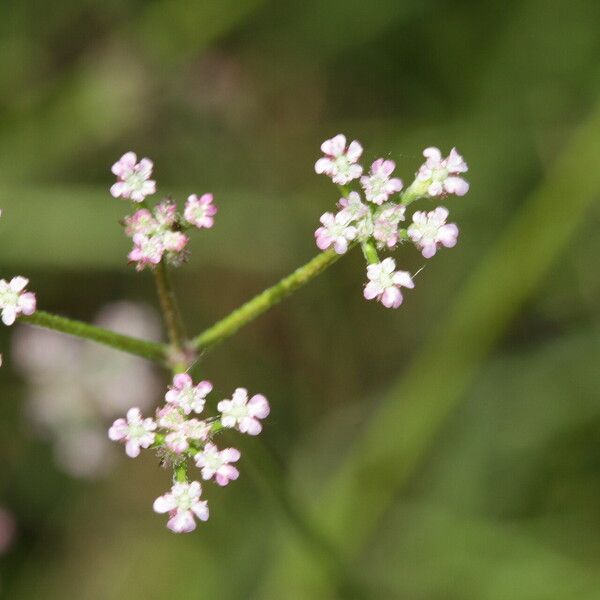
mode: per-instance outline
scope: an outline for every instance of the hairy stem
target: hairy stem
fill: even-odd
[[[201,333],[190,342],[195,350],[203,350],[213,346],[236,333],[239,329],[259,316],[286,297],[309,282],[339,259],[341,257],[332,249],[320,253],[303,266],[298,269],[275,285],[265,290],[218,322]]]
[[[164,344],[140,339],[114,332],[97,326],[55,315],[42,311],[36,311],[32,316],[20,316],[19,322],[54,330],[77,337],[94,341],[121,351],[140,356],[149,360],[160,363],[164,362],[167,356],[167,348]]]

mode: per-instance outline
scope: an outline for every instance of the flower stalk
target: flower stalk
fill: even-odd
[[[198,351],[202,351],[212,347],[236,333],[241,328],[268,310],[283,299],[311,281],[339,259],[341,255],[331,249],[317,255],[307,263],[273,286],[265,290],[201,333],[191,341],[191,346]]]
[[[79,321],[70,319],[38,310],[30,316],[20,316],[18,320],[23,323],[57,331],[73,336],[97,342],[106,346],[159,363],[164,363],[167,357],[168,347],[164,344],[141,339],[125,335],[100,327]]]

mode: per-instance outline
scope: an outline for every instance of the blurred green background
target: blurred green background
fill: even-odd
[[[131,462],[122,452],[104,477],[81,479],[67,475],[56,465],[49,440],[37,436],[25,407],[31,387],[10,350],[13,330],[1,329],[0,505],[14,516],[16,531],[11,547],[0,559],[0,595],[13,599],[89,598],[260,599],[552,600],[600,598],[600,237],[600,39],[600,3],[596,0],[373,0],[178,0],[55,0],[2,0],[0,14],[0,278],[26,273],[43,309],[90,320],[109,302],[124,299],[156,304],[151,276],[126,267],[128,242],[117,223],[128,207],[109,196],[110,165],[127,149],[155,159],[158,190],[183,200],[188,193],[212,191],[219,207],[216,227],[195,237],[190,265],[176,273],[175,282],[190,333],[201,330],[315,254],[313,235],[320,213],[331,209],[338,197],[330,182],[312,172],[321,141],[341,131],[365,144],[365,162],[391,154],[404,181],[410,182],[425,146],[457,147],[469,164],[470,195],[444,201],[462,231],[458,246],[431,259],[397,312],[363,301],[364,259],[355,251],[314,282],[204,357],[195,372],[214,381],[213,403],[241,385],[267,394],[273,409],[262,440],[226,438],[242,448],[241,479],[224,490],[207,485],[212,518],[189,536],[173,536],[151,509],[152,500],[169,486],[169,476],[150,455]],[[408,246],[396,254],[399,265],[414,272],[426,261]]]

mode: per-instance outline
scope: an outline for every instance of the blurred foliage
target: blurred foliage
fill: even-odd
[[[110,478],[93,483],[74,482],[56,469],[47,443],[35,438],[22,410],[26,384],[10,368],[10,335],[1,330],[0,431],[3,447],[0,504],[16,515],[18,534],[11,551],[0,559],[0,593],[9,598],[304,598],[361,597],[418,600],[599,598],[600,506],[599,241],[598,99],[600,95],[600,4],[595,0],[456,0],[299,1],[83,0],[5,0],[0,8],[0,274],[28,273],[43,308],[90,319],[104,303],[120,298],[154,300],[151,278],[128,271],[123,258],[128,244],[117,224],[126,207],[108,196],[109,165],[128,148],[155,159],[159,189],[180,199],[191,192],[214,191],[220,209],[216,228],[196,237],[190,265],[175,275],[190,332],[196,332],[316,253],[311,236],[319,215],[337,200],[329,183],[311,172],[320,141],[341,130],[364,142],[367,160],[391,153],[404,180],[409,180],[426,145],[457,146],[470,164],[471,194],[447,202],[462,234],[459,246],[430,260],[400,311],[385,311],[362,301],[363,263],[358,253],[347,256],[325,275],[203,358],[196,371],[216,383],[213,402],[239,384],[266,393],[274,407],[263,443],[244,439],[241,479],[226,490],[210,488],[211,519],[192,536],[172,536],[150,506],[170,478],[150,456],[131,462],[124,457]],[[424,260],[408,248],[398,256],[402,266],[416,272]],[[294,510],[307,518],[300,528]]]

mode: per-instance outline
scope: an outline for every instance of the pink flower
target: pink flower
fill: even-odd
[[[34,293],[25,291],[29,280],[21,276],[13,277],[9,283],[3,279],[0,280],[0,308],[2,315],[2,322],[8,326],[12,325],[15,321],[19,314],[30,315],[34,313],[36,309],[36,297]]]
[[[146,196],[153,195],[156,191],[156,185],[155,181],[150,179],[153,168],[153,164],[151,160],[143,157],[138,164],[135,152],[128,152],[121,157],[111,168],[113,174],[117,176],[117,182],[111,187],[110,192],[115,199],[119,197],[137,202],[142,202]]]
[[[467,181],[456,175],[468,171],[468,165],[453,147],[449,155],[443,160],[440,150],[434,146],[424,149],[423,154],[427,160],[420,168],[417,174],[417,180],[427,184],[427,193],[431,196],[437,196],[445,194],[455,194],[459,196],[465,195],[469,189],[469,185]]]
[[[378,247],[387,247],[391,249],[395,247],[399,239],[398,226],[400,221],[404,220],[405,206],[391,204],[383,207],[376,214],[374,223],[373,236],[378,243]]]
[[[127,411],[126,419],[120,418],[114,421],[108,432],[109,438],[114,441],[126,442],[126,454],[133,458],[137,457],[140,453],[140,448],[148,448],[155,440],[155,431],[157,426],[152,418],[143,418],[139,408],[132,408]]]
[[[208,437],[211,427],[207,422],[193,418],[182,421],[182,424],[175,428],[165,436],[165,442],[168,448],[175,453],[179,454],[187,450],[190,445],[189,440],[198,440],[205,441]]]
[[[386,258],[380,263],[371,264],[367,266],[367,274],[369,281],[366,285],[364,291],[364,297],[368,300],[376,299],[389,308],[396,308],[401,305],[403,298],[400,287],[414,288],[414,284],[409,273],[405,271],[395,271],[395,261],[391,258]]]
[[[217,483],[222,486],[227,485],[229,481],[236,480],[239,475],[238,469],[230,464],[230,463],[239,461],[240,453],[236,448],[229,448],[219,451],[216,445],[212,443],[207,443],[202,451],[195,455],[196,466],[202,469],[202,476],[204,480],[209,480],[214,476]]]
[[[165,251],[165,249],[160,236],[154,236],[148,237],[142,234],[136,234],[133,236],[134,246],[128,255],[129,262],[136,262],[136,270],[141,271],[147,266],[155,266],[160,262]]]
[[[189,237],[185,234],[179,231],[164,231],[158,235],[164,249],[168,252],[178,254],[184,249],[189,241]]]
[[[369,207],[365,204],[362,201],[359,193],[353,191],[348,194],[348,196],[340,199],[338,205],[341,210],[339,211],[340,219],[344,220],[348,222],[355,221],[359,221],[369,214]]]
[[[177,208],[174,202],[168,199],[163,199],[154,209],[154,217],[159,227],[163,229],[169,229],[175,224],[177,217]]]
[[[156,410],[156,420],[159,427],[171,430],[178,430],[183,425],[185,418],[181,411],[175,405],[168,404]]]
[[[165,396],[166,402],[182,409],[187,416],[193,411],[197,413],[201,413],[205,404],[205,398],[212,389],[212,384],[208,381],[202,381],[195,386],[193,384],[192,378],[186,373],[174,375],[173,382]]]
[[[413,214],[413,224],[410,225],[407,231],[409,237],[421,251],[423,257],[430,258],[436,254],[437,249],[441,246],[449,248],[456,246],[459,230],[457,225],[453,223],[445,224],[449,214],[447,209],[443,207],[439,207],[430,212],[418,211]]]
[[[234,392],[231,399],[222,400],[217,406],[218,410],[222,413],[221,424],[227,428],[232,428],[236,427],[240,432],[252,435],[258,435],[262,430],[262,426],[259,420],[267,417],[270,411],[270,408],[267,400],[264,396],[259,394],[255,395],[248,401],[248,391],[243,388],[237,388]]]
[[[357,229],[353,226],[349,225],[347,214],[337,213],[337,215],[327,212],[322,215],[320,219],[322,226],[315,231],[316,244],[321,250],[325,250],[333,245],[335,252],[339,254],[344,254],[348,248],[348,241],[353,240],[357,234]]]
[[[187,221],[198,228],[211,228],[214,223],[214,216],[217,212],[217,208],[213,203],[213,194],[207,193],[199,197],[195,194],[190,195],[187,200],[184,211],[184,216]]]
[[[175,483],[169,492],[159,497],[154,501],[153,508],[156,513],[169,513],[169,519],[167,526],[170,530],[176,533],[187,533],[193,531],[196,527],[195,517],[202,521],[207,521],[209,517],[209,511],[207,502],[200,499],[202,489],[200,482],[194,481],[190,483]]]
[[[125,217],[124,222],[126,236],[133,237],[138,234],[148,237],[155,233],[159,226],[158,223],[149,210],[144,208],[137,211],[132,215]]]
[[[357,178],[362,174],[362,166],[356,164],[362,154],[363,149],[358,141],[352,141],[346,149],[346,137],[341,134],[337,134],[334,138],[327,140],[321,145],[321,149],[325,155],[316,162],[315,167],[316,174],[325,174],[331,178],[333,182],[339,185],[344,185]]]
[[[361,184],[365,192],[366,199],[371,202],[380,205],[388,200],[389,196],[400,191],[404,185],[399,178],[391,178],[391,175],[395,169],[395,162],[391,160],[385,160],[381,158],[373,162],[369,175],[361,177]]]

